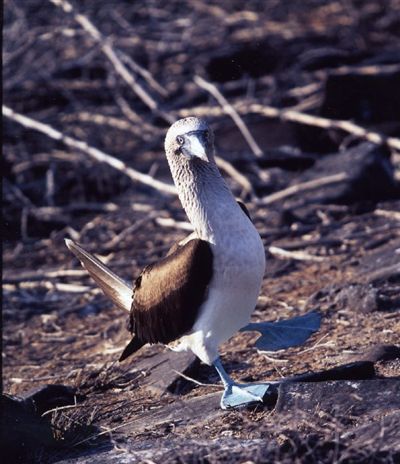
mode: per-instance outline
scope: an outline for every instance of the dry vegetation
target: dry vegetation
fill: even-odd
[[[64,0],[6,0],[4,7],[3,89],[3,391],[2,438],[11,462],[146,462],[395,462],[400,456],[399,376],[400,252],[400,2],[396,0],[218,1],[68,2]],[[324,317],[322,329],[306,345],[279,353],[256,353],[250,334],[238,334],[221,348],[222,357],[235,378],[250,382],[323,371],[322,377],[301,377],[280,392],[276,404],[225,413],[218,410],[218,379],[213,370],[186,357],[177,360],[159,347],[144,348],[133,361],[119,365],[116,361],[128,338],[125,328],[126,315],[110,305],[67,250],[62,239],[69,236],[101,256],[120,276],[131,280],[147,264],[161,256],[190,230],[173,189],[163,152],[163,138],[170,122],[187,115],[204,115],[215,129],[219,164],[234,193],[246,203],[265,244],[269,264],[254,319],[276,320],[318,308]]]

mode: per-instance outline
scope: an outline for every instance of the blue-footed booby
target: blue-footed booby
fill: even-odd
[[[240,384],[233,381],[222,366],[218,352],[219,345],[228,339],[239,330],[254,330],[263,334],[256,344],[259,349],[269,350],[280,349],[304,342],[319,326],[319,316],[314,313],[296,319],[294,324],[287,326],[283,323],[256,323],[248,324],[258,298],[265,270],[265,253],[262,241],[243,204],[238,203],[220,173],[215,162],[213,132],[204,120],[194,117],[189,117],[175,122],[168,130],[165,141],[166,156],[181,203],[195,231],[185,239],[175,245],[163,259],[146,267],[135,281],[133,287],[118,277],[99,260],[68,238],[66,244],[109,298],[118,306],[129,311],[129,328],[133,337],[119,359],[123,360],[148,343],[164,343],[177,351],[190,350],[204,363],[215,366],[225,388],[221,401],[223,409],[261,401],[268,392],[271,384]]]

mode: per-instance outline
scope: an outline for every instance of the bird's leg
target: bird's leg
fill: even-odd
[[[226,409],[245,405],[257,402],[262,402],[266,395],[266,394],[271,392],[272,386],[271,384],[241,384],[234,382],[232,378],[227,373],[223,367],[219,358],[217,358],[213,364],[218,373],[225,388],[220,404],[222,409]]]

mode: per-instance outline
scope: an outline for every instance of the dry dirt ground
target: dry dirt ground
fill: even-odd
[[[77,3],[72,6],[101,31],[104,39],[96,39],[63,2],[5,1],[4,48],[4,103],[13,111],[4,118],[3,201],[3,346],[2,453],[12,462],[112,463],[127,462],[399,462],[400,458],[400,93],[400,5],[398,1],[314,1],[300,2],[229,1],[146,2],[146,6],[124,2]],[[254,320],[274,321],[317,310],[323,315],[321,328],[305,345],[274,353],[257,352],[252,333],[239,333],[221,347],[221,358],[234,378],[244,382],[291,378],[267,404],[231,411],[219,410],[221,389],[216,372],[187,355],[177,355],[159,346],[145,347],[123,364],[116,361],[129,338],[125,315],[106,300],[64,245],[65,236],[75,239],[107,262],[121,277],[131,280],[189,232],[177,197],[130,179],[124,172],[94,160],[86,148],[51,138],[50,128],[27,127],[16,113],[41,122],[120,159],[133,168],[165,183],[171,182],[161,146],[169,121],[191,113],[206,116],[215,130],[218,156],[231,163],[222,170],[235,194],[245,202],[266,246],[267,269]],[[249,145],[201,80],[213,83],[237,110],[259,146]],[[125,67],[157,105],[153,107],[104,52],[109,43]],[[138,64],[152,74],[138,72]],[[339,123],[351,119],[353,127]]]

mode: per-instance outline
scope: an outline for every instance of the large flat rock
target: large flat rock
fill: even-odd
[[[120,433],[130,435],[140,433],[144,431],[153,429],[163,424],[178,426],[186,425],[190,423],[194,423],[199,424],[203,421],[212,419],[225,413],[225,411],[221,410],[219,405],[222,392],[217,392],[206,395],[185,400],[178,399],[171,404],[160,409],[148,412],[142,415],[135,420],[129,422],[126,426],[119,429]]]
[[[312,383],[290,383],[281,385],[278,394],[278,399],[275,410],[277,414],[289,414],[293,417],[303,415],[301,413],[314,414],[318,411],[323,411],[337,417],[344,416],[367,416],[377,419],[400,409],[400,379],[377,379],[375,380],[341,381],[335,381]]]
[[[181,374],[186,373],[195,368],[199,362],[191,352],[173,352],[164,347],[159,345],[155,345],[147,348],[146,356],[135,363],[135,369],[143,374],[140,384],[151,393],[157,395],[163,394],[170,390],[176,381],[181,378]]]

